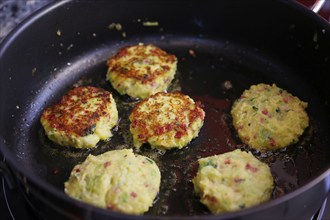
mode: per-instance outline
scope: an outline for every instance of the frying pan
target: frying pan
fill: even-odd
[[[114,0],[110,1],[61,1],[50,5],[34,14],[11,33],[3,42],[0,49],[1,105],[0,149],[6,159],[5,177],[21,189],[27,201],[39,208],[34,211],[42,218],[53,219],[221,219],[300,219],[311,217],[319,208],[329,192],[330,186],[330,135],[329,92],[330,75],[330,27],[328,23],[309,10],[292,1],[282,0],[189,1]],[[70,198],[63,193],[63,185],[74,165],[84,160],[89,153],[96,155],[109,150],[132,147],[128,118],[132,108],[138,101],[118,94],[105,79],[106,62],[119,48],[139,43],[154,44],[178,57],[178,71],[169,91],[180,91],[203,103],[206,114],[205,123],[198,137],[182,150],[170,150],[165,153],[152,149],[146,144],[138,153],[148,156],[155,160],[162,172],[161,189],[153,207],[143,216],[131,216],[97,208]],[[275,182],[275,189],[271,200],[258,206],[223,215],[211,215],[194,194],[191,180],[196,173],[198,158],[230,151],[239,148],[251,150],[241,142],[231,124],[230,109],[233,102],[250,85],[261,83],[274,83],[309,103],[310,125],[297,143],[283,150],[262,154],[252,150],[255,156],[270,166]],[[89,150],[77,150],[58,146],[47,139],[39,122],[41,111],[55,102],[75,85],[91,85],[101,87],[114,93],[121,119],[110,141],[100,142],[97,147]]]

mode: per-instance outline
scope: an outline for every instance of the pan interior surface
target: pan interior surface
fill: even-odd
[[[327,146],[328,140],[320,137],[327,137],[325,128],[327,124],[323,119],[328,114],[319,109],[322,102],[318,95],[299,74],[280,63],[267,57],[256,50],[229,42],[210,39],[196,39],[188,36],[174,39],[168,38],[161,40],[161,36],[152,36],[141,40],[144,44],[152,43],[176,55],[179,59],[177,75],[168,91],[179,91],[190,96],[196,101],[202,101],[206,114],[205,123],[198,137],[181,150],[172,150],[165,152],[152,149],[146,143],[138,153],[154,159],[162,172],[162,179],[161,190],[154,205],[146,215],[189,215],[208,214],[207,209],[199,203],[199,198],[193,193],[193,186],[191,182],[197,171],[197,162],[199,158],[227,152],[239,148],[248,149],[238,138],[231,124],[230,110],[233,101],[239,97],[241,93],[251,85],[259,83],[274,83],[298,96],[303,100],[309,102],[308,112],[311,119],[311,124],[298,143],[284,150],[272,153],[262,154],[252,151],[258,158],[270,165],[275,181],[276,187],[273,194],[274,199],[294,190],[311,179],[327,163],[323,146]],[[126,45],[132,45],[139,42],[132,41],[121,45],[110,43],[76,57],[57,69],[40,90],[36,91],[34,97],[26,103],[24,113],[15,128],[15,132],[13,136],[17,141],[16,154],[21,163],[31,171],[63,191],[63,184],[67,179],[73,166],[81,162],[90,154],[97,155],[110,150],[128,148],[133,148],[132,138],[129,132],[129,124],[128,117],[132,109],[138,102],[127,97],[119,95],[105,79],[106,68],[106,59],[115,53],[117,49]],[[101,142],[95,148],[88,150],[77,150],[59,146],[47,139],[39,121],[40,115],[44,108],[54,103],[72,87],[79,85],[90,85],[103,88],[112,92],[117,103],[120,120],[118,127],[114,129],[114,135],[110,140]]]
[[[330,148],[329,134],[330,126],[329,101],[330,93],[327,88],[330,77],[327,73],[330,69],[330,45],[329,38],[330,28],[316,26],[308,16],[299,16],[298,10],[292,11],[279,1],[268,2],[265,6],[262,0],[258,1],[246,1],[229,2],[219,1],[211,8],[205,4],[199,5],[193,1],[171,1],[177,13],[175,22],[168,18],[168,1],[159,1],[157,8],[166,8],[167,10],[152,10],[155,5],[148,1],[145,7],[131,1],[98,1],[97,5],[88,1],[68,1],[44,14],[38,19],[28,22],[6,42],[6,56],[1,54],[1,102],[2,108],[0,118],[7,125],[1,129],[7,152],[13,154],[13,161],[38,180],[49,184],[57,190],[60,196],[64,197],[63,186],[75,164],[82,162],[89,154],[97,155],[109,150],[133,147],[129,126],[128,116],[138,101],[118,94],[105,79],[107,69],[106,60],[117,52],[122,47],[139,43],[154,44],[178,57],[178,68],[176,76],[168,91],[179,91],[202,103],[206,114],[205,122],[198,137],[181,150],[172,150],[165,152],[152,149],[146,143],[138,153],[154,159],[162,172],[161,190],[153,206],[146,215],[151,216],[173,216],[206,215],[210,212],[199,202],[199,198],[194,194],[191,180],[197,172],[197,162],[199,158],[227,152],[238,148],[250,150],[246,145],[242,144],[233,128],[230,113],[231,106],[244,90],[256,83],[274,83],[308,103],[308,112],[310,119],[310,125],[297,143],[283,150],[262,154],[252,150],[253,155],[270,166],[275,182],[275,187],[272,198],[274,200],[301,187],[329,168]],[[101,142],[95,148],[88,150],[77,150],[58,146],[47,139],[39,121],[42,111],[47,107],[55,103],[70,89],[77,85],[90,85],[103,88],[112,92],[117,103],[120,120],[119,125],[113,131],[114,135],[110,140]],[[253,25],[248,27],[234,14],[225,8],[230,7],[247,20],[245,22]],[[124,9],[133,13],[122,13],[120,9],[109,13],[107,7]],[[143,23],[148,21],[159,21],[159,26],[146,26],[154,23]],[[110,24],[118,24],[119,20],[122,27],[109,28]],[[251,7],[260,12],[255,14],[246,9]],[[40,35],[39,29],[52,30]],[[71,18],[66,14],[70,11]]]

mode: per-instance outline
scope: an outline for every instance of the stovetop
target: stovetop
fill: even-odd
[[[6,35],[16,26],[24,19],[32,13],[47,4],[56,0],[0,0],[0,43]],[[34,214],[31,208],[26,201],[19,189],[15,188],[11,190],[5,181],[1,176],[0,181],[0,220],[11,220],[13,219],[18,220],[22,219],[27,220],[34,220],[39,218]],[[324,203],[324,206],[320,208],[320,211],[310,218],[313,220],[330,220],[330,194],[327,199]],[[327,0],[325,6],[321,9],[320,15],[328,21],[330,22],[330,0]],[[311,0],[296,0],[308,6],[309,6],[314,2]],[[0,160],[3,161],[3,157],[0,153]]]
[[[22,195],[18,189],[9,189],[8,185],[6,183],[3,178],[1,178],[0,185],[1,189],[0,190],[0,207],[1,219],[4,220],[18,220],[22,219],[27,220],[35,220],[39,218],[33,213],[33,212],[26,202]]]

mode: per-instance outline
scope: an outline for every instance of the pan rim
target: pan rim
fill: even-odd
[[[72,1],[73,0],[63,0],[59,1],[55,1],[45,5],[28,16],[12,30],[6,35],[0,43],[0,60],[9,45],[10,46],[12,41],[23,31],[30,26],[31,23],[33,23],[53,10]]]
[[[106,210],[75,200],[69,197],[62,191],[46,181],[43,180],[36,175],[28,171],[25,167],[21,167],[18,163],[15,163],[16,159],[9,150],[9,147],[1,133],[0,140],[0,150],[6,160],[15,171],[28,178],[29,181],[43,190],[47,191],[55,197],[58,197],[62,200],[72,203],[73,201],[80,207],[87,208],[96,212],[102,212],[102,214],[110,213],[116,216],[116,214],[121,217],[126,216],[125,214],[120,214]],[[328,185],[330,185],[330,163],[328,167],[321,171],[317,177],[306,183],[295,190],[279,198],[267,202],[267,203],[235,212],[218,215],[212,215],[202,216],[211,219],[219,219],[219,217],[230,218],[239,216],[268,209],[268,208],[279,204],[289,200],[301,194],[301,193],[323,181],[328,180]],[[32,23],[53,10],[66,4],[76,0],[64,0],[57,2],[57,1],[47,5],[46,6],[30,15],[9,34],[4,38],[0,45],[0,60],[8,47],[14,39]],[[293,1],[279,0],[280,2],[298,10],[303,13],[311,19],[321,24],[330,29],[330,25],[326,21],[319,16],[315,16],[314,12],[313,12]],[[156,216],[134,216],[137,219],[151,219]],[[201,217],[200,215],[198,216],[192,216],[180,217],[180,219],[188,219]],[[167,219],[169,216],[157,216],[160,219]],[[177,216],[173,216],[174,220]]]

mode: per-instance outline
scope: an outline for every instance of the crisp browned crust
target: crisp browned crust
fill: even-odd
[[[158,77],[167,73],[171,69],[171,65],[176,64],[177,60],[176,56],[168,53],[153,45],[139,45],[133,46],[125,47],[119,50],[117,54],[112,57],[106,62],[109,67],[109,71],[117,74],[121,77],[129,78],[137,80],[144,84],[154,81]],[[157,63],[161,64],[160,68],[153,70],[147,65],[153,65],[156,59]],[[141,69],[137,68],[136,69],[134,65],[137,63],[141,63],[145,64],[145,68]],[[148,60],[148,57],[152,57],[152,59]],[[148,51],[147,48],[152,48]]]
[[[111,103],[111,93],[103,89],[89,86],[84,87],[78,87],[71,90],[65,95],[61,99],[58,103],[48,108],[44,111],[42,115],[42,119],[47,121],[51,127],[57,130],[65,132],[67,135],[71,134],[75,134],[81,136],[85,136],[91,133],[92,129],[95,127],[96,123],[100,118],[109,114],[107,110],[107,106]],[[93,107],[88,103],[88,99],[96,98],[97,102]]]
[[[140,142],[147,142],[150,137],[155,136],[159,136],[165,133],[175,132],[174,138],[179,139],[185,135],[187,135],[188,130],[193,122],[195,122],[198,117],[203,121],[205,116],[203,109],[201,107],[201,103],[199,102],[192,104],[192,100],[187,96],[180,93],[170,93],[160,92],[146,99],[137,104],[133,110],[130,116],[131,123],[131,127],[139,132],[138,138]],[[159,111],[165,104],[161,102],[149,101],[152,99],[156,100],[160,100],[165,96],[174,98],[171,101],[166,103],[169,111]],[[163,120],[159,120],[158,118],[161,113]],[[151,110],[146,113],[143,109],[147,109]],[[170,120],[173,118],[173,113],[175,116],[175,120]],[[180,103],[176,103],[179,99]]]

